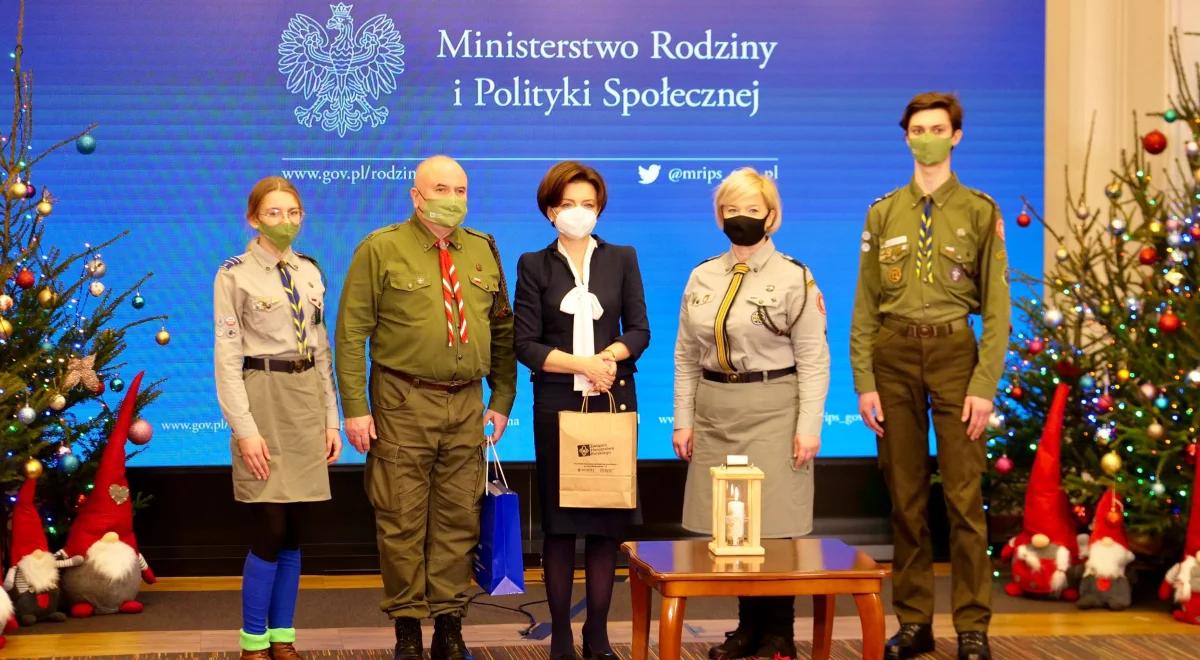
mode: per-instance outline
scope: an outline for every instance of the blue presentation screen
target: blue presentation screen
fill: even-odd
[[[253,234],[244,219],[247,190],[261,176],[280,173],[296,181],[308,212],[296,248],[317,258],[328,278],[328,306],[335,311],[348,258],[366,233],[409,216],[413,169],[423,157],[440,152],[458,157],[470,176],[468,225],[495,234],[512,290],[518,255],[550,244],[555,233],[536,207],[535,192],[543,172],[558,159],[580,159],[598,168],[608,181],[610,202],[595,231],[606,240],[638,248],[653,338],[638,367],[642,459],[671,458],[673,354],[681,291],[694,265],[729,248],[713,217],[711,194],[723,175],[740,166],[752,166],[777,178],[784,202],[778,248],[809,265],[827,299],[832,370],[822,456],[873,456],[875,438],[858,423],[848,358],[848,338],[863,219],[870,201],[908,181],[913,167],[897,123],[908,98],[928,89],[958,92],[966,108],[965,137],[953,160],[963,183],[990,192],[1010,219],[1009,250],[1014,269],[1039,272],[1042,246],[1037,232],[1012,225],[1023,195],[1040,204],[1042,194],[1044,7],[1038,0],[886,2],[876,0],[516,2],[257,1],[149,2],[89,0],[29,3],[24,66],[35,73],[36,145],[46,146],[95,120],[98,149],[86,157],[69,148],[38,165],[33,183],[48,186],[60,200],[48,221],[50,242],[75,249],[128,227],[132,235],[104,252],[110,289],[153,270],[144,310],[123,309],[124,321],[145,313],[169,315],[170,345],[155,344],[156,325],[133,330],[121,377],[145,368],[150,378],[167,378],[163,396],[148,413],[157,433],[136,466],[228,464],[228,432],[216,403],[212,373],[212,280],[224,259],[242,252]],[[516,404],[501,449],[507,460],[532,460],[531,387],[522,367]]]

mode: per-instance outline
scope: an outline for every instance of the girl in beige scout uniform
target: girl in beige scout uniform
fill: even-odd
[[[243,577],[242,658],[283,660],[297,658],[292,622],[300,575],[299,535],[304,503],[330,499],[327,465],[339,458],[341,446],[330,349],[325,322],[323,279],[315,261],[290,249],[305,213],[297,191],[288,180],[273,176],[259,180],[250,193],[246,219],[260,233],[244,254],[225,260],[214,283],[215,339],[215,377],[220,408],[232,431],[234,498],[250,505],[258,530],[245,563]]]
[[[806,535],[812,530],[813,460],[819,449],[830,366],[824,301],[809,270],[801,263],[777,251],[770,237],[781,225],[780,197],[773,181],[748,167],[732,172],[715,191],[716,222],[732,242],[730,251],[701,263],[692,272],[683,295],[675,354],[674,450],[679,457],[690,462],[684,500],[683,527],[695,532],[711,534],[711,467],[722,464],[729,454],[745,455],[766,474],[763,484],[762,537],[788,538]],[[792,597],[739,598],[739,627],[709,653],[710,658],[795,657],[793,635],[794,601]]]

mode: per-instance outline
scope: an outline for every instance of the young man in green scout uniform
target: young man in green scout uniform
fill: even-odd
[[[375,512],[385,596],[380,608],[395,620],[397,660],[422,658],[421,619],[430,615],[436,620],[430,655],[436,660],[471,659],[460,631],[471,573],[472,549],[477,542],[485,466],[484,441],[497,442],[504,432],[515,395],[515,363],[512,314],[499,256],[491,235],[459,226],[466,214],[467,175],[455,160],[437,155],[418,166],[411,194],[415,213],[406,221],[373,231],[356,249],[344,283],[336,332],[337,366],[347,437],[359,451],[368,452],[364,483]],[[484,377],[492,391],[486,414],[481,398]],[[369,337],[372,363],[368,393],[365,342]]]
[[[1003,223],[996,204],[988,195],[961,185],[951,170],[951,151],[962,139],[962,110],[956,96],[926,92],[911,99],[900,122],[916,162],[912,182],[880,198],[870,207],[862,235],[860,270],[851,335],[851,356],[861,419],[877,434],[879,460],[893,503],[894,560],[893,599],[901,630],[887,642],[887,658],[907,658],[932,650],[933,578],[927,511],[930,476],[927,445],[931,411],[937,439],[938,460],[951,527],[952,594],[959,659],[986,660],[991,656],[986,633],[990,617],[991,573],[980,482],[987,463],[982,435],[993,408],[992,401],[1002,372],[1009,331],[1010,305]],[[978,346],[968,316],[976,312],[983,318],[982,336]]]

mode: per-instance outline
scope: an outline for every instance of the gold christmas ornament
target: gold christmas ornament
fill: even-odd
[[[51,308],[57,301],[57,295],[50,287],[45,287],[39,291],[37,298],[39,304],[45,308]]]
[[[1165,432],[1164,426],[1157,422],[1152,422],[1147,428],[1147,436],[1153,440],[1158,440],[1162,438]]]
[[[1157,235],[1163,233],[1163,226],[1161,222],[1155,220],[1148,223],[1148,230],[1153,234]]]
[[[52,203],[44,199],[36,205],[36,210],[39,216],[47,216],[51,214],[53,210],[53,206]]]
[[[50,408],[55,411],[61,411],[66,407],[67,401],[66,397],[61,394],[57,394],[51,398],[49,405]]]
[[[14,331],[14,327],[9,320],[0,317],[0,339],[7,339],[11,337]]]
[[[155,340],[159,345],[163,346],[167,345],[170,341],[171,337],[170,333],[166,329],[162,329],[155,335]]]
[[[1091,213],[1089,208],[1086,202],[1081,201],[1075,210],[1075,214],[1079,220],[1085,220],[1089,217]]]
[[[1065,262],[1069,258],[1069,254],[1068,250],[1064,247],[1060,247],[1056,250],[1055,255],[1057,261],[1061,262]]]
[[[1114,451],[1110,451],[1101,458],[1101,467],[1107,475],[1115,475],[1122,467],[1122,460],[1118,454]]]
[[[14,199],[21,199],[25,197],[28,192],[28,188],[24,182],[18,180],[9,187],[8,192],[9,196]]]
[[[1105,196],[1114,201],[1120,198],[1122,190],[1120,180],[1115,180],[1105,187]]]
[[[1119,381],[1124,382],[1128,380],[1130,376],[1129,370],[1125,368],[1118,369],[1117,376]]]
[[[0,294],[0,312],[6,312],[10,310],[14,305],[14,299],[7,294]]]
[[[25,476],[30,479],[36,479],[40,477],[44,470],[43,464],[37,458],[30,458],[24,465]]]

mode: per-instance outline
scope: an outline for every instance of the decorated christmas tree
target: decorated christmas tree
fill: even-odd
[[[96,461],[91,458],[107,436],[114,420],[104,396],[124,390],[122,355],[131,331],[145,325],[166,322],[163,316],[124,319],[124,309],[142,310],[146,302],[139,291],[149,278],[149,273],[122,287],[114,285],[100,251],[128,234],[127,230],[98,244],[67,252],[44,242],[45,230],[60,208],[45,181],[38,180],[34,168],[49,156],[70,157],[59,149],[73,145],[78,154],[89,155],[96,149],[95,124],[44,149],[35,149],[33,75],[23,67],[24,2],[20,2],[16,44],[10,56],[13,85],[12,121],[6,133],[0,133],[0,169],[3,173],[2,195],[3,225],[0,235],[0,486],[15,502],[15,492],[25,477],[40,477],[41,511],[53,547],[62,541],[76,507],[89,490]],[[159,382],[143,389],[137,398],[138,411],[159,396]],[[131,436],[142,443],[149,440],[152,428],[140,420]],[[162,345],[170,341],[164,325],[155,339]],[[71,200],[73,206],[87,201]]]
[[[1092,520],[1095,504],[1110,486],[1122,500],[1131,548],[1146,556],[1165,551],[1172,558],[1182,543],[1196,462],[1197,410],[1200,405],[1200,191],[1200,79],[1191,81],[1182,61],[1177,33],[1169,42],[1180,92],[1150,121],[1170,125],[1186,124],[1184,144],[1171,144],[1161,125],[1141,134],[1135,126],[1135,142],[1121,156],[1102,185],[1091,186],[1083,163],[1082,189],[1065,200],[1069,221],[1065,230],[1055,230],[1028,203],[1016,222],[1021,227],[1041,225],[1056,246],[1055,259],[1040,277],[1020,276],[1013,292],[1018,313],[1009,354],[1005,389],[993,421],[989,450],[992,468],[988,476],[989,507],[994,516],[1018,512],[1050,399],[1059,381],[1073,385],[1064,423],[1063,480],[1081,529]]]

